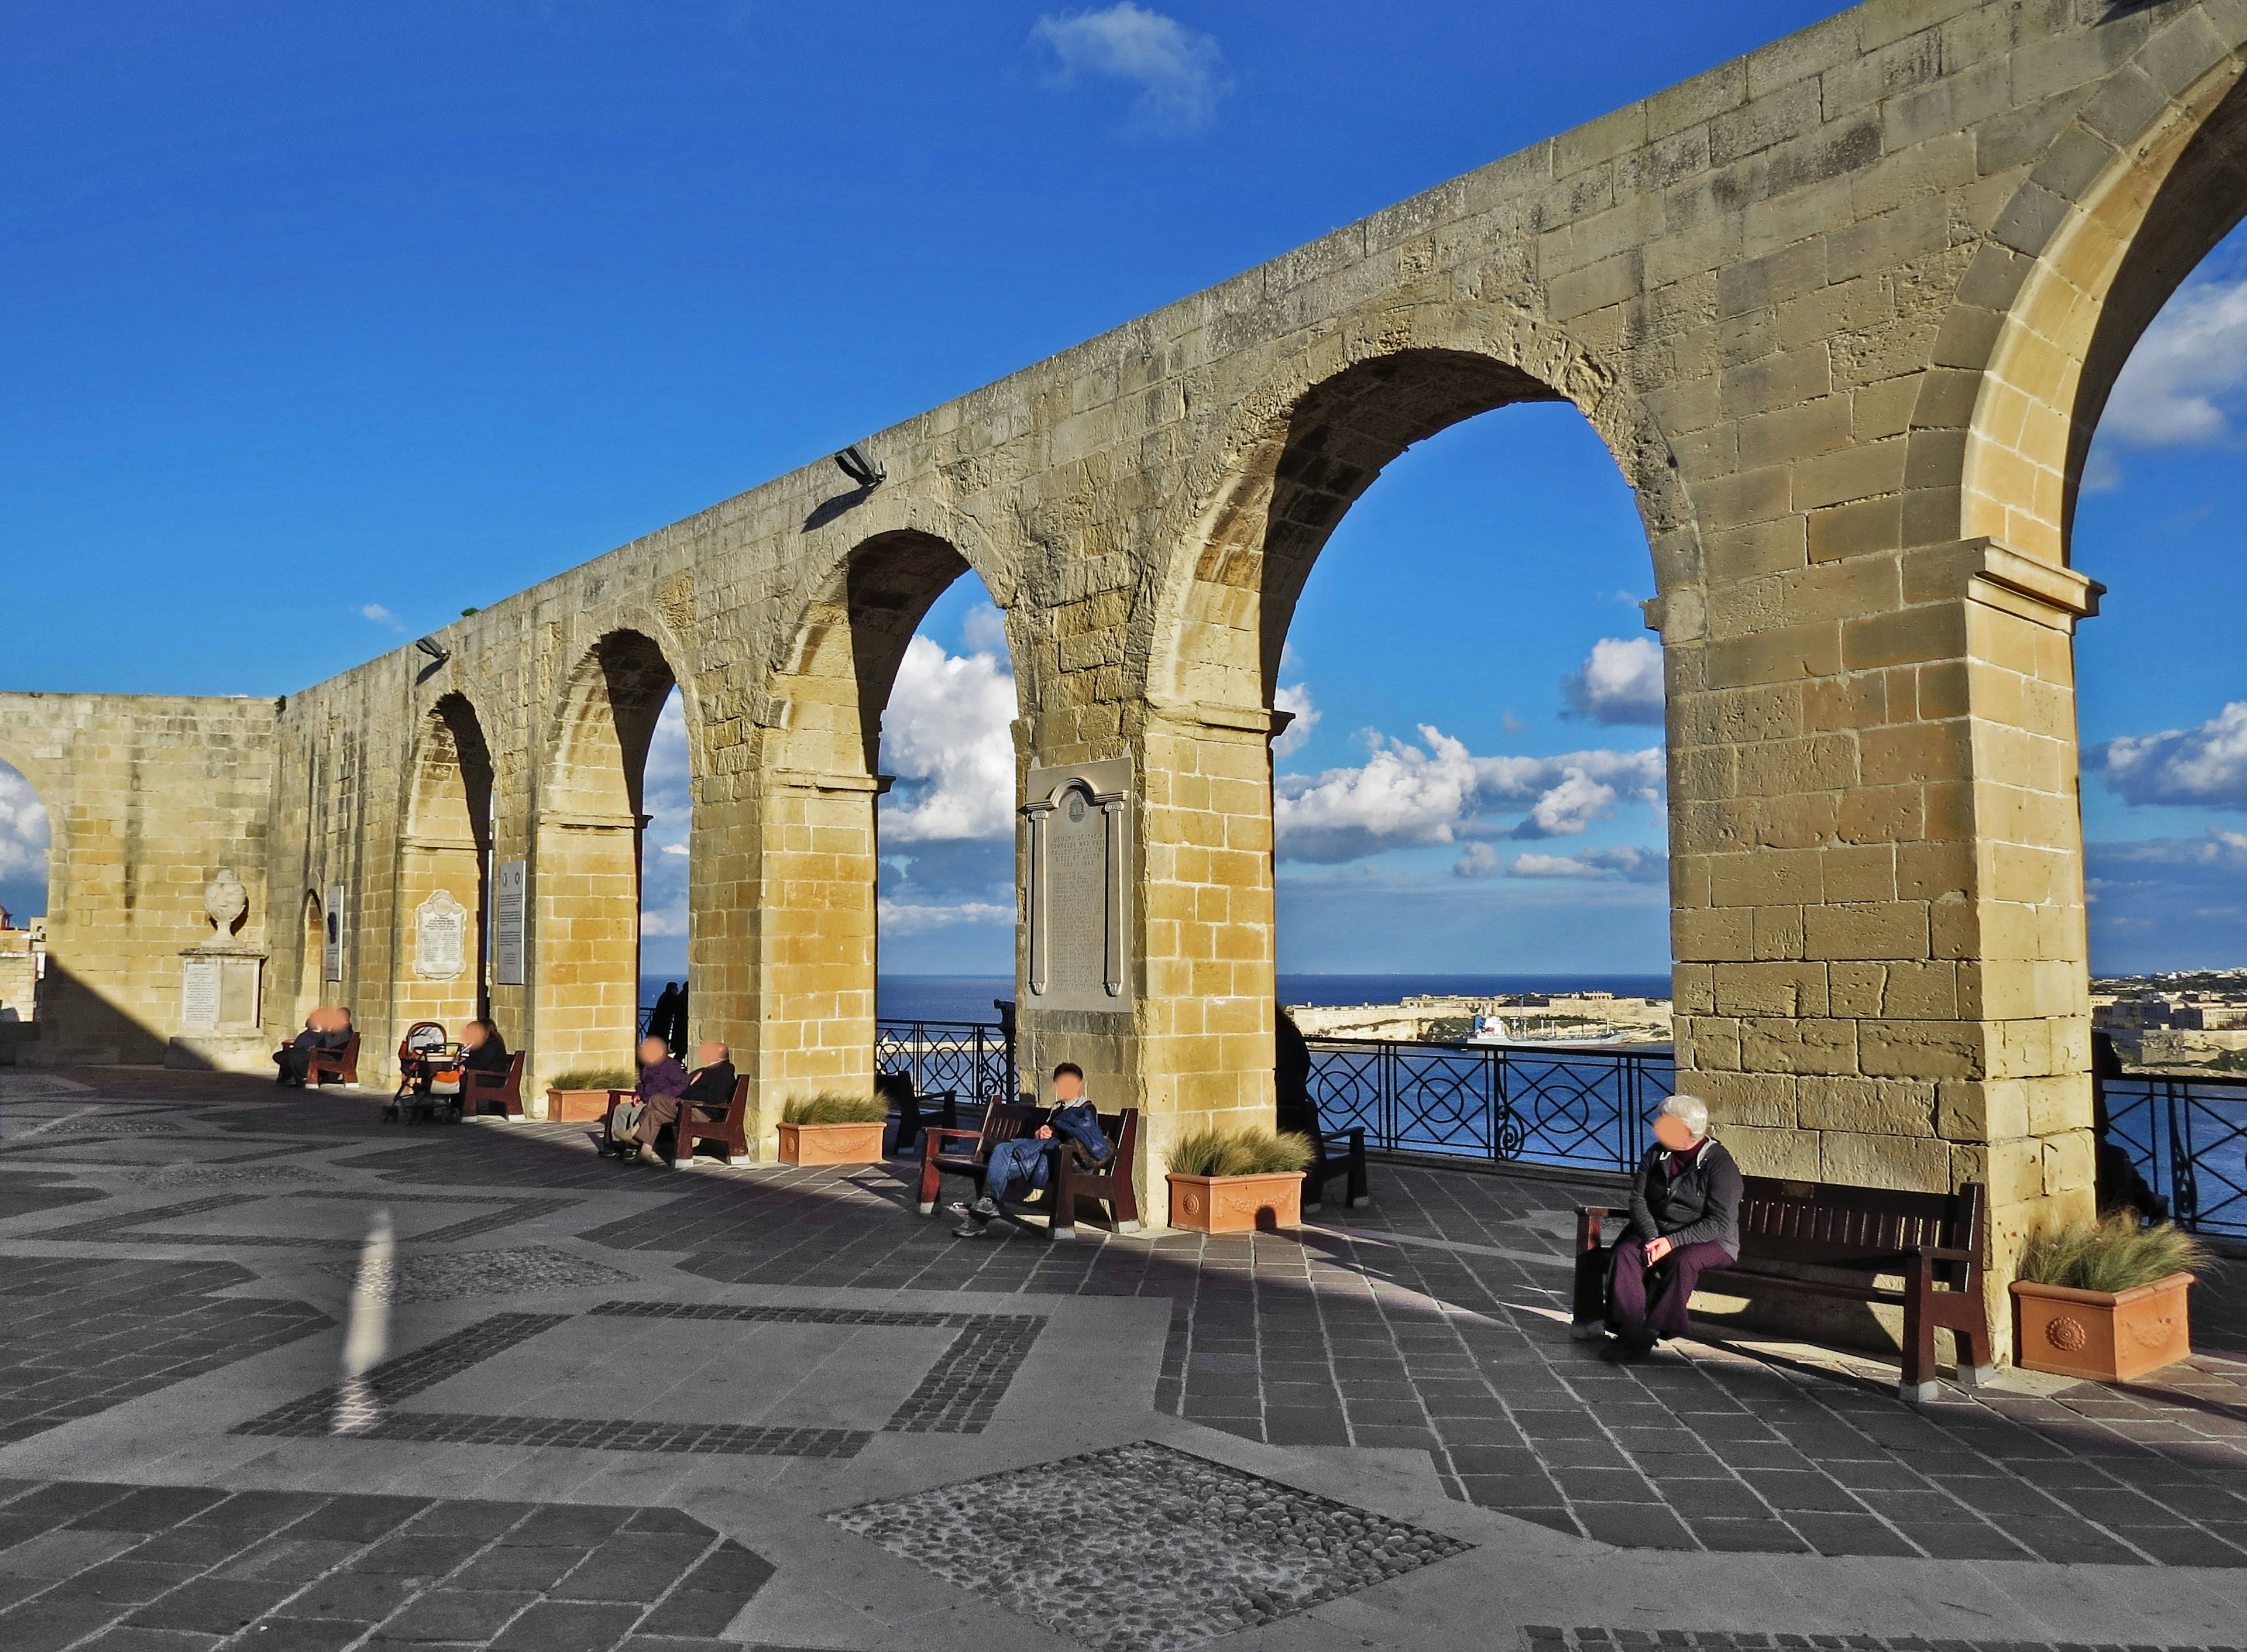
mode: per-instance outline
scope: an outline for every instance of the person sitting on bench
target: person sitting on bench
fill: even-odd
[[[341,1049],[351,1041],[351,1020],[349,1011],[327,1006],[315,1008],[307,1017],[304,1030],[272,1056],[277,1068],[276,1083],[283,1087],[304,1088],[315,1052]]]
[[[1660,1341],[1690,1335],[1688,1305],[1700,1273],[1738,1260],[1740,1246],[1738,1220],[1743,1186],[1741,1174],[1727,1149],[1709,1137],[1707,1104],[1690,1096],[1673,1095],[1663,1103],[1654,1124],[1656,1143],[1647,1150],[1636,1169],[1631,1191],[1629,1234],[1613,1248],[1607,1292],[1606,1326],[1613,1339],[1602,1351],[1608,1358],[1627,1361],[1645,1358]]]
[[[469,1020],[462,1028],[461,1042],[462,1052],[460,1066],[464,1074],[479,1072],[505,1075],[513,1059],[495,1026],[486,1019]],[[462,1093],[464,1101],[468,1092],[464,1083]]]
[[[636,1162],[643,1148],[652,1148],[660,1130],[677,1120],[680,1097],[688,1087],[689,1075],[671,1055],[664,1040],[655,1037],[642,1038],[637,1052],[641,1071],[634,1101],[617,1108],[611,1123],[619,1162]]]
[[[1051,1181],[1055,1157],[1069,1143],[1077,1145],[1096,1162],[1104,1162],[1111,1150],[1093,1102],[1083,1095],[1083,1075],[1077,1064],[1063,1062],[1053,1072],[1055,1106],[1045,1123],[1032,1135],[1000,1143],[992,1149],[986,1171],[983,1194],[973,1205],[956,1203],[953,1208],[965,1219],[954,1232],[963,1238],[981,1237],[990,1222],[1003,1213],[1003,1202],[1017,1190],[1045,1189]]]

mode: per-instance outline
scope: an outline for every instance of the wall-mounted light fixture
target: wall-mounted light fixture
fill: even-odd
[[[832,457],[834,461],[859,488],[871,489],[886,480],[886,471],[883,467],[869,460],[857,445],[853,444]]]
[[[434,664],[441,665],[449,659],[449,652],[431,638],[425,637],[417,640],[413,645],[414,649],[430,659]]]

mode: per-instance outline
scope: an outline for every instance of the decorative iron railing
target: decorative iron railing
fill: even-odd
[[[2108,1140],[2126,1149],[2156,1195],[2164,1199],[2179,1226],[2211,1235],[2247,1239],[2247,1077],[2161,1073],[2134,1073],[2103,1081],[2109,1120]]]
[[[1308,1041],[1312,1061],[1310,1090],[1323,1124],[1331,1130],[1363,1127],[1369,1148],[1610,1171],[1629,1171],[1644,1148],[1653,1113],[1675,1086],[1674,1055],[1669,1046],[1554,1047],[1312,1038]]]
[[[908,1075],[918,1096],[950,1093],[963,1105],[979,1106],[991,1099],[1011,1099],[1015,1083],[1013,1043],[1002,1024],[961,1021],[879,1020],[877,1023],[875,1064],[877,1073]]]

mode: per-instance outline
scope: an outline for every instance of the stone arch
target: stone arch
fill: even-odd
[[[573,1068],[628,1069],[637,1022],[643,777],[647,752],[665,700],[679,686],[687,699],[690,761],[698,750],[693,693],[677,676],[665,647],[646,630],[620,627],[604,632],[579,658],[560,684],[542,767],[530,877],[531,982],[528,990],[530,1026],[523,1031],[541,1080]]]
[[[1649,537],[1657,592],[1663,597],[1700,578],[1699,536],[1670,442],[1642,404],[1615,386],[1615,374],[1570,340],[1507,309],[1428,305],[1382,316],[1383,328],[1337,366],[1331,349],[1301,352],[1268,375],[1187,467],[1186,505],[1162,536],[1175,548],[1151,611],[1150,688],[1157,700],[1268,711],[1288,620],[1315,557],[1349,508],[1404,449],[1462,420],[1521,401],[1570,401],[1587,416],[1635,493]]]
[[[808,1088],[871,1085],[878,953],[877,801],[889,782],[878,773],[882,719],[908,645],[929,609],[973,564],[953,540],[921,528],[891,528],[857,540],[815,582],[783,646],[771,680],[762,816],[761,895],[748,920],[757,926],[756,1022],[762,1030],[760,1102],[767,1125],[788,1095]]]
[[[421,720],[411,759],[397,873],[394,1018],[401,1027],[422,1019],[442,1021],[455,1035],[467,1019],[489,1013],[484,939],[488,922],[495,772],[492,756],[475,707],[457,690],[441,696]]]
[[[1983,365],[1969,376],[1971,393],[1958,465],[1957,525],[1961,538],[1984,538],[2040,561],[2065,566],[2080,476],[2100,417],[2133,348],[2180,283],[2247,211],[2247,54],[2217,51],[2178,90],[2160,97],[2136,60],[2124,65],[2055,140],[1971,265],[1949,331],[1955,337],[1979,331],[1991,339]],[[1944,437],[1931,399],[1964,399],[1940,370],[1932,375],[1914,458],[1938,459]],[[2138,54],[2143,59],[2167,41],[2159,36]]]
[[[60,795],[55,779],[40,761],[23,750],[19,742],[0,742],[0,762],[15,770],[38,799],[45,816],[48,840],[45,859],[45,916],[59,921],[67,912],[66,879],[60,875],[66,865],[68,814],[59,804]]]

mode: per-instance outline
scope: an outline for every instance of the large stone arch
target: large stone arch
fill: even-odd
[[[421,1020],[441,1021],[455,1037],[465,1021],[488,1013],[489,987],[484,973],[490,879],[495,775],[491,751],[478,713],[467,693],[454,689],[441,696],[422,718],[406,771],[396,879],[392,1020],[400,1027]]]
[[[618,625],[605,631],[581,652],[557,685],[540,764],[529,879],[526,1040],[540,1081],[578,1068],[629,1069],[637,1021],[643,781],[647,753],[663,704],[674,686],[686,697],[691,767],[699,746],[693,695],[658,637],[661,628]]]
[[[878,801],[890,782],[878,770],[882,719],[908,645],[930,607],[973,565],[953,537],[921,526],[883,527],[852,543],[817,573],[775,634],[777,654],[767,683],[758,823],[758,897],[741,911],[748,933],[729,952],[755,960],[753,991],[759,1078],[759,1130],[768,1134],[789,1096],[824,1088],[865,1089],[871,1084],[878,962]]]

